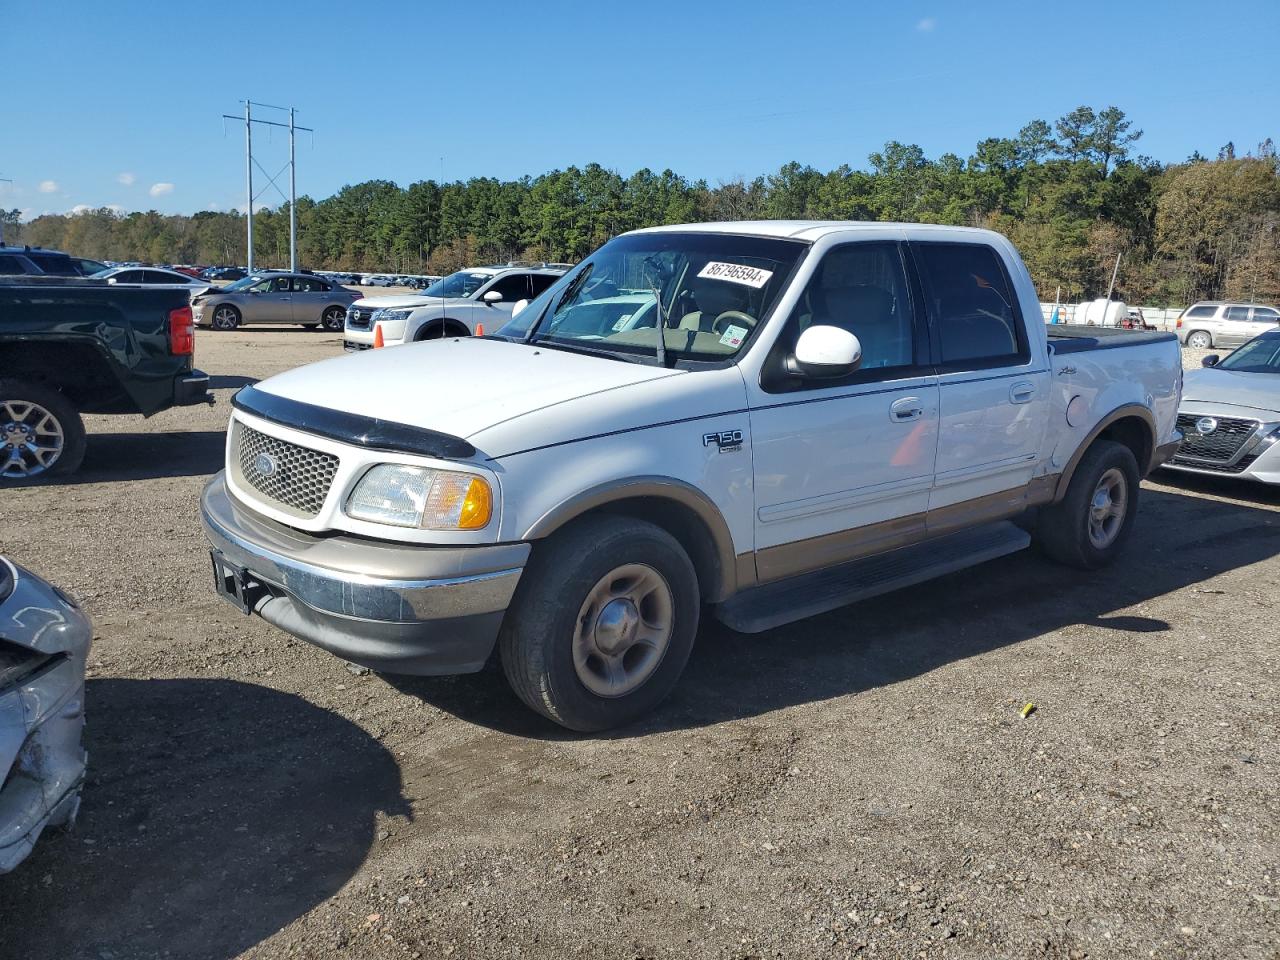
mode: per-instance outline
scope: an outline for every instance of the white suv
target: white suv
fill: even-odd
[[[343,343],[349,352],[374,347],[377,332],[380,327],[384,346],[391,346],[420,340],[473,335],[481,323],[488,334],[494,332],[511,318],[515,306],[539,295],[565,273],[569,265],[561,264],[520,265],[515,263],[465,269],[445,277],[418,294],[400,297],[371,297],[356,301],[348,309]]]
[[[1177,320],[1176,329],[1179,340],[1185,345],[1200,349],[1240,346],[1266,330],[1280,325],[1280,310],[1271,306],[1247,303],[1201,302],[1188,307]]]

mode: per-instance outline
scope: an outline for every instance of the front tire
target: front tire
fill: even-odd
[[[1194,331],[1187,336],[1186,343],[1188,346],[1196,349],[1209,349],[1213,347],[1213,340],[1211,334],[1205,331]]]
[[[687,554],[671,535],[653,524],[624,517],[596,517],[578,522],[538,546],[506,614],[499,641],[502,666],[512,689],[529,707],[572,731],[593,732],[623,725],[654,709],[674,689],[692,650],[701,608],[697,575]]]
[[[84,424],[76,407],[60,392],[37,383],[18,379],[0,378],[0,480],[24,480],[70,474],[81,466],[87,445]]]
[[[1078,465],[1062,501],[1040,510],[1035,538],[1045,554],[1060,563],[1086,570],[1096,569],[1112,562],[1130,535],[1138,502],[1140,477],[1136,459],[1128,447],[1114,441],[1097,441],[1085,453]]]
[[[325,329],[331,332],[339,332],[344,331],[346,312],[343,308],[334,306],[326,309],[322,315],[321,324]]]
[[[211,320],[212,329],[223,331],[233,331],[241,324],[241,315],[236,307],[226,304],[222,304],[215,308]]]

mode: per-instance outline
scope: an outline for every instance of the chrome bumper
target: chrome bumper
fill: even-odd
[[[464,673],[480,669],[491,653],[499,628],[531,549],[528,543],[456,547],[427,547],[370,541],[346,536],[314,537],[262,518],[232,499],[220,472],[206,487],[202,496],[202,523],[216,556],[245,571],[263,590],[254,598],[251,611],[290,633],[352,661],[383,671],[422,674]]]

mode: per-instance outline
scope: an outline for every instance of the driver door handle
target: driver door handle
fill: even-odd
[[[908,422],[922,418],[925,412],[920,399],[916,397],[906,397],[893,402],[889,409],[890,420],[894,422]]]

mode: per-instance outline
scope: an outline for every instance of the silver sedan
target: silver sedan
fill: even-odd
[[[308,328],[322,327],[332,331],[343,331],[347,307],[362,295],[316,275],[271,272],[254,274],[221,288],[214,288],[193,298],[192,305],[195,324],[219,330],[232,330],[244,323],[298,324]]]

